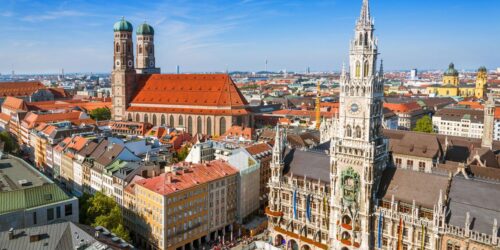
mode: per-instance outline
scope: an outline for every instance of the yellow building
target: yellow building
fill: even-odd
[[[466,98],[467,97],[483,98],[486,90],[487,76],[487,71],[485,67],[481,67],[478,71],[477,79],[475,84],[460,84],[459,75],[458,71],[455,68],[453,63],[450,63],[448,70],[444,73],[443,80],[443,85],[432,85],[427,88],[429,94],[433,94],[437,96],[458,96]]]
[[[238,171],[227,163],[223,161],[213,161],[201,164],[177,166],[173,172],[165,173],[155,177],[133,181],[125,190],[125,212],[126,224],[133,233],[134,240],[140,248],[147,249],[175,250],[194,249],[199,249],[210,240],[216,240],[223,236],[227,238],[232,234],[227,232],[236,219],[236,207],[237,201],[235,185]],[[212,220],[216,220],[215,225]]]

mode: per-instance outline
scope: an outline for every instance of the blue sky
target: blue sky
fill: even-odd
[[[63,68],[68,72],[110,72],[112,64],[112,25],[123,15],[136,26],[146,20],[156,28],[156,64],[161,67],[163,72],[174,72],[176,65],[180,65],[183,72],[192,72],[245,70],[252,71],[263,70],[265,59],[269,60],[269,69],[304,71],[308,65],[314,71],[335,71],[340,69],[343,61],[348,61],[348,44],[353,35],[354,22],[359,15],[361,0],[167,0],[160,1],[140,0],[105,0],[76,1],[46,0],[0,0],[0,73],[9,73],[13,68],[20,73],[45,73],[56,72]],[[474,69],[484,65],[491,69],[500,66],[500,0],[371,0],[371,8],[376,24],[376,34],[379,39],[381,56],[387,69],[444,69],[452,60],[459,69]]]

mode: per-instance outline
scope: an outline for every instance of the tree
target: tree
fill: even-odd
[[[130,241],[130,236],[128,231],[123,225],[123,219],[121,210],[117,203],[111,198],[107,196],[100,192],[98,192],[93,196],[86,194],[79,198],[80,206],[80,222],[88,225],[97,226],[101,226],[106,228],[117,235],[119,237],[126,241]]]
[[[4,131],[0,133],[0,141],[4,142],[4,152],[9,153],[13,153],[17,152],[18,148],[18,145],[11,135],[6,131]]]
[[[106,120],[110,120],[111,118],[111,113],[110,109],[106,108],[96,108],[90,112],[90,117],[95,120],[101,121]]]
[[[425,115],[425,116],[418,120],[414,129],[414,131],[428,133],[433,133],[433,127],[432,120],[429,115]]]
[[[187,145],[183,146],[177,153],[176,156],[177,162],[179,162],[184,161],[187,156],[188,156],[189,152],[189,147]]]

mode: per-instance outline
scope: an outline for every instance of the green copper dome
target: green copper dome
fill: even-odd
[[[443,74],[446,76],[458,76],[459,73],[458,72],[455,68],[453,63],[450,63],[448,70]]]
[[[133,27],[131,23],[125,20],[123,16],[122,19],[118,22],[115,23],[113,29],[114,27],[114,32],[124,31],[128,32],[132,32],[133,31]]]
[[[154,31],[153,27],[146,23],[142,23],[138,28],[136,34],[139,35],[154,35]]]

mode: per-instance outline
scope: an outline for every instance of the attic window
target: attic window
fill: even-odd
[[[52,200],[52,194],[44,194],[44,199],[48,201]]]

